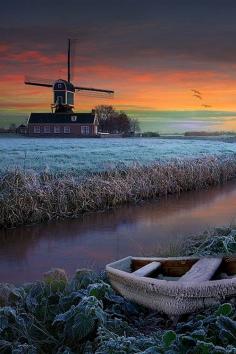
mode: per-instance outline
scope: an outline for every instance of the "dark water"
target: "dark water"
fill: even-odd
[[[129,255],[162,255],[171,249],[179,246],[185,239],[210,227],[224,225],[234,221],[236,214],[236,182],[220,187],[216,187],[207,191],[183,193],[179,196],[171,196],[166,199],[143,203],[137,206],[126,206],[107,212],[84,215],[80,220],[67,220],[62,222],[17,228],[12,230],[0,230],[0,281],[18,283],[40,279],[42,273],[53,267],[62,267],[71,275],[78,267],[90,267],[101,270],[107,262]]]

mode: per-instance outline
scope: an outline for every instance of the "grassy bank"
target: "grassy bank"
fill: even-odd
[[[127,301],[112,290],[104,274],[97,274],[87,270],[78,270],[72,279],[68,279],[64,271],[57,269],[45,274],[42,281],[24,285],[18,288],[5,284],[0,284],[0,353],[19,354],[77,354],[122,354],[129,353],[156,354],[165,353],[198,354],[225,353],[236,354],[236,299],[230,299],[214,308],[208,309],[199,313],[183,317],[176,325],[169,318],[156,312],[151,311]],[[207,233],[193,241],[192,246],[188,246],[188,253],[195,254],[221,254],[226,244],[228,245],[228,254],[235,253],[236,247],[236,230],[226,228],[217,230],[212,234]]]
[[[101,173],[92,174],[85,176],[67,174],[61,175],[47,172],[41,173],[19,170],[5,172],[0,175],[0,227],[12,227],[23,224],[34,223],[57,219],[78,217],[85,212],[102,210],[131,202],[137,202],[144,199],[161,197],[170,194],[203,189],[213,185],[218,185],[236,177],[236,157],[207,157],[187,160],[177,160],[166,163],[157,163],[151,166],[144,166],[136,165],[132,167],[122,167]]]

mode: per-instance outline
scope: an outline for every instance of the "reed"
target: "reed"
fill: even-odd
[[[221,184],[236,177],[236,156],[226,157],[208,157],[183,160],[173,160],[166,163],[160,162],[147,166],[136,164],[130,167],[120,167],[107,171],[83,176],[71,173],[61,174],[46,172],[38,173],[34,171],[15,169],[0,174],[0,227],[14,227],[18,225],[40,222],[65,218],[78,218],[82,213],[107,209],[126,203],[135,203],[147,199],[156,198],[185,191],[206,189],[210,186]]]

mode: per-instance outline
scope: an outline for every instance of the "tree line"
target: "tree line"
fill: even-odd
[[[130,117],[124,112],[121,111],[119,112],[114,109],[113,106],[105,105],[100,105],[95,107],[94,111],[96,114],[98,121],[98,131],[100,132],[114,134],[118,134],[133,135],[138,132],[140,132],[140,128],[138,120]]]

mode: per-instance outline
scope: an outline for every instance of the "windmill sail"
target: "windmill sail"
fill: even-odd
[[[76,92],[78,96],[82,96],[98,98],[108,99],[112,99],[113,98],[113,94],[109,94],[101,92],[91,91],[78,91]]]
[[[85,87],[75,86],[75,90],[78,91],[87,91],[101,93],[109,95],[112,95],[110,96],[114,95],[114,91],[113,90],[101,89],[93,88],[89,87],[91,88]]]
[[[26,76],[24,82],[26,85],[30,85],[46,87],[53,87],[53,85],[54,81],[50,79],[45,79],[33,77],[30,77]]]
[[[45,87],[51,87],[54,85],[49,84],[34,82],[29,82],[25,81],[26,86],[27,85],[31,85]]]
[[[67,62],[68,70],[68,76],[67,80],[70,84],[71,80],[71,41],[72,40],[68,39],[68,58]]]
[[[35,78],[25,77],[25,84],[28,85],[38,86],[45,87],[49,87],[53,88],[53,102],[51,106],[53,110],[55,107],[55,113],[66,112],[71,112],[74,107],[74,96],[75,92],[80,94],[84,96],[90,96],[98,98],[113,98],[114,92],[113,90],[101,89],[92,87],[74,86],[71,81],[74,67],[74,63],[75,45],[71,46],[71,39],[68,39],[67,60],[67,80],[62,79],[54,80],[50,80]]]

